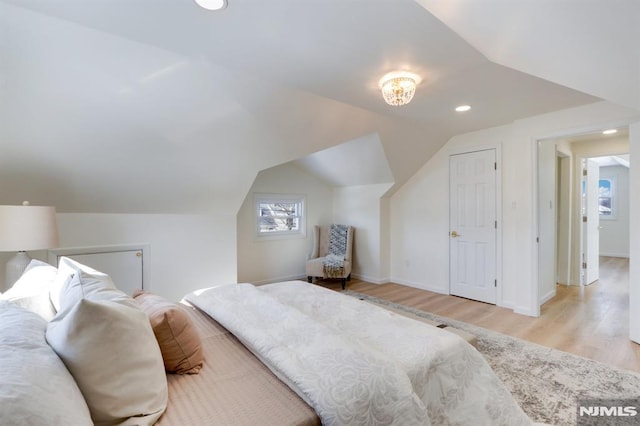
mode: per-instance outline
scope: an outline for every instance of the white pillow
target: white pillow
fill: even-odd
[[[87,405],[73,378],[55,352],[46,344],[45,337],[46,321],[34,313],[6,301],[0,301],[0,425],[27,425],[37,426],[60,425],[93,425]]]
[[[55,314],[55,310],[50,300],[50,289],[57,273],[56,268],[44,262],[34,259],[29,264],[24,272],[21,276],[8,291],[0,295],[0,300],[8,300],[29,310],[38,314],[46,320],[52,319]]]
[[[138,308],[132,298],[117,289],[111,288],[102,281],[87,277],[81,270],[62,288],[60,304],[64,307],[47,326],[46,339],[63,361],[75,379],[84,396],[96,425],[128,424],[151,425],[160,417],[166,408],[168,392],[162,356],[147,315]],[[78,294],[78,288],[89,290],[74,304],[70,303]]]
[[[101,300],[112,300],[116,299],[121,303],[136,308],[140,306],[129,296],[115,287],[108,275],[104,274],[98,275],[84,271],[80,269],[76,273],[62,288],[60,292],[60,311],[66,310],[72,307],[78,302],[84,298],[89,297],[94,301]]]
[[[82,271],[86,277],[92,277],[97,283],[96,288],[102,286],[115,289],[116,287],[111,279],[108,275],[67,257],[60,257],[56,276],[52,284],[50,292],[50,299],[56,311],[62,310],[60,299],[60,293],[65,285],[69,283],[78,272]],[[80,299],[75,299],[74,303]]]

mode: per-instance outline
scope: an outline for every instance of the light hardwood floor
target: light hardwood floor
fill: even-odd
[[[348,289],[446,317],[466,322],[542,345],[571,353],[619,367],[640,372],[640,345],[628,340],[629,308],[628,283],[628,259],[602,257],[600,279],[591,285],[584,287],[558,285],[556,296],[541,307],[541,317],[536,318],[515,314],[512,310],[453,296],[439,294],[392,283],[377,285],[354,279],[347,283]],[[341,289],[339,281],[320,281],[318,284],[337,290]]]

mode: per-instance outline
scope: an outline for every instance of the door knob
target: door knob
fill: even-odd
[[[462,235],[458,234],[454,229],[453,231],[451,231],[450,235],[452,238],[456,238]]]

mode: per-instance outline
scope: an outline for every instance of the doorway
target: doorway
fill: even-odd
[[[628,129],[619,129],[619,134],[614,137],[603,137],[602,133],[543,140],[538,142],[538,273],[539,303],[542,304],[554,296],[556,283],[577,286],[588,284],[597,280],[600,254],[616,257],[629,257],[628,227],[629,219],[628,197],[620,197],[629,191],[629,142]],[[607,242],[602,248],[598,247],[602,236],[606,232]],[[552,201],[558,206],[552,213],[547,212]],[[554,214],[557,218],[553,224],[544,218]],[[592,170],[583,175],[583,163]],[[610,206],[616,198],[619,203],[614,210]],[[591,213],[587,214],[587,204],[590,204]],[[597,175],[603,169],[603,178]],[[588,197],[587,187],[592,188]],[[617,183],[617,175],[623,176]],[[552,246],[553,256],[548,254]]]

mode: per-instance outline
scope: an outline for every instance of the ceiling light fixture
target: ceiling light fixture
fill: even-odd
[[[465,112],[470,110],[471,108],[471,106],[469,105],[461,105],[455,108],[456,113],[457,112]]]
[[[414,74],[406,72],[394,72],[387,74],[380,80],[379,84],[383,97],[387,104],[394,106],[400,106],[408,104],[412,99],[415,93],[416,87],[419,82],[419,77]]]
[[[208,10],[220,10],[226,8],[227,4],[227,0],[195,0],[196,3],[201,7]]]
[[[604,130],[602,133],[605,135],[609,135],[617,133],[617,129],[607,129],[609,130]]]

